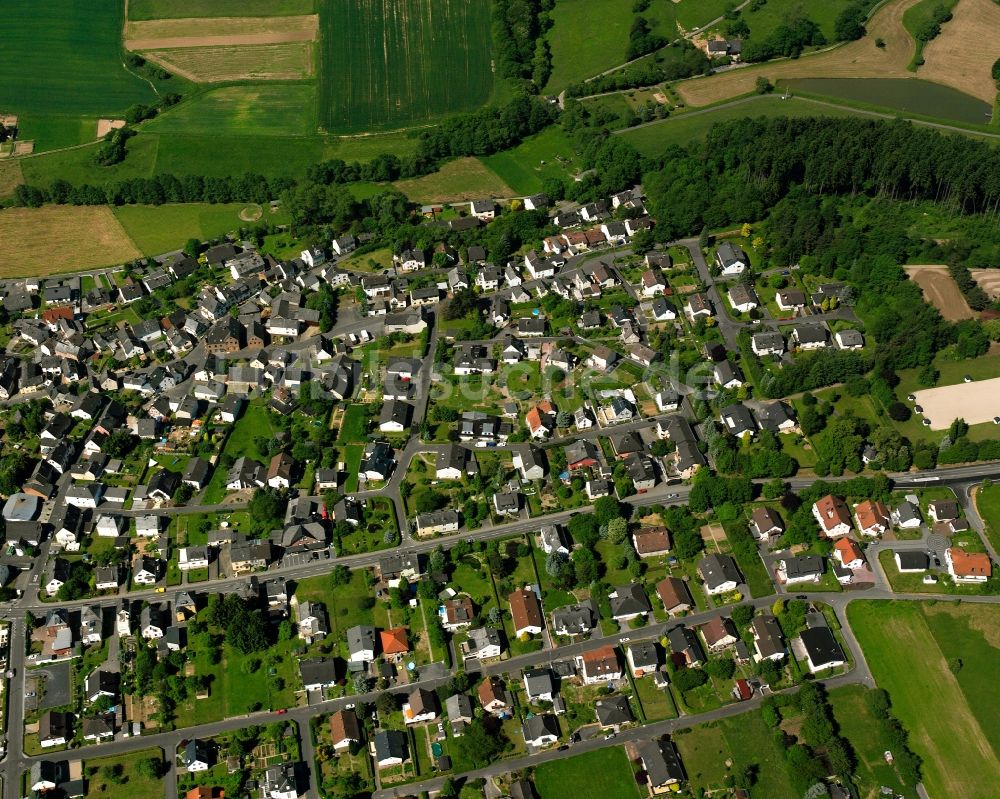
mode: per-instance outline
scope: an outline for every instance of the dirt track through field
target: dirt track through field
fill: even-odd
[[[947,85],[992,104],[997,96],[997,86],[991,75],[992,65],[1000,55],[1000,6],[992,0],[959,0],[953,12],[953,19],[942,26],[941,33],[924,47],[923,54],[925,64],[917,69],[917,77]]]
[[[902,23],[903,13],[920,0],[892,0],[876,13],[867,25],[868,33],[864,38],[812,55],[738,68],[711,76],[683,81],[676,86],[679,95],[689,106],[702,106],[754,91],[756,78],[763,75],[773,82],[780,79],[815,77],[857,77],[912,78],[914,74],[906,70],[914,51],[914,42]],[[877,48],[874,41],[880,37],[885,43],[885,48]]]
[[[259,45],[314,41],[317,37],[319,20],[318,14],[305,16],[264,18],[204,18],[158,20],[127,23],[125,33],[125,47],[132,51],[188,47]]]
[[[937,309],[945,320],[953,322],[976,317],[975,313],[970,307],[951,276],[945,265],[916,265],[903,267],[910,278],[922,289],[925,299]]]
[[[970,271],[972,277],[985,292],[993,299],[1000,297],[1000,269],[976,269]]]

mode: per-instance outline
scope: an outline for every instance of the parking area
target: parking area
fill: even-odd
[[[49,665],[42,669],[33,670],[30,675],[42,678],[43,685],[39,685],[38,698],[40,708],[44,709],[60,707],[70,704],[72,696],[71,685],[71,665],[68,661]]]

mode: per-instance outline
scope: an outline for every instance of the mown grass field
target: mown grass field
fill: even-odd
[[[914,49],[911,62],[908,68],[912,71],[916,71],[924,46],[924,42],[916,38],[916,34],[923,26],[931,21],[936,10],[941,7],[951,11],[957,3],[957,0],[920,0],[904,12],[902,20],[905,27],[914,40]]]
[[[485,103],[492,93],[490,7],[488,0],[468,0],[459,4],[448,0],[417,0],[394,6],[372,0],[327,3],[321,11],[320,122],[329,132],[344,133],[401,128],[455,112],[473,109]]]
[[[416,202],[440,202],[488,197],[508,197],[514,194],[513,190],[498,176],[484,165],[480,160],[471,157],[455,159],[444,164],[439,171],[419,178],[397,181],[393,185],[410,199]]]
[[[890,693],[894,714],[910,733],[910,745],[923,759],[923,781],[930,796],[960,796],[964,799],[986,799],[993,796],[1000,777],[1000,730],[995,722],[1000,695],[995,689],[995,667],[1000,647],[1000,609],[990,605],[872,601],[851,603],[848,610],[849,619],[878,685]]]
[[[23,174],[20,166],[20,162],[15,160],[6,159],[0,161],[0,197],[6,196],[12,193],[16,187],[24,182]]]
[[[121,206],[114,209],[115,215],[135,244],[145,255],[156,255],[182,248],[190,237],[208,241],[249,223],[240,219],[240,211],[247,210],[262,213],[260,222],[287,222],[287,215],[273,214],[269,210],[243,203],[214,204],[202,203],[168,204],[160,206]]]
[[[164,784],[162,780],[152,780],[140,774],[137,765],[140,761],[151,757],[159,760],[163,760],[163,751],[157,747],[118,756],[95,759],[87,758],[84,764],[87,769],[93,768],[97,771],[94,776],[87,780],[87,788],[86,799],[99,799],[117,797],[127,794],[131,799],[159,799],[164,794]],[[104,767],[121,765],[123,769],[124,784],[117,785],[104,778],[102,774]]]
[[[98,3],[80,3],[73,0],[52,0],[38,4],[29,0],[9,0],[4,6],[2,45],[0,49],[0,103],[4,112],[19,114],[24,138],[35,138],[36,149],[80,143],[81,119],[120,115],[131,104],[155,100],[155,94],[149,84],[126,71],[121,62],[119,44],[124,0],[108,0]],[[66,120],[57,134],[49,138],[43,125],[32,119],[35,115]]]
[[[314,13],[316,4],[314,0],[130,0],[128,10],[129,20],[146,20],[164,18],[250,16],[287,16]]]
[[[0,210],[0,277],[41,275],[83,270],[128,261],[141,256],[140,252],[108,207],[46,206],[38,209],[14,208]]]
[[[316,106],[314,86],[307,83],[233,85],[210,90],[164,113],[146,125],[145,130],[160,133],[180,133],[185,135],[270,137],[275,136],[304,136],[316,132]],[[266,150],[267,144],[259,144],[260,148]]]
[[[538,794],[546,799],[577,799],[584,796],[593,796],[605,799],[637,799],[640,795],[623,748],[613,747],[578,756],[551,761],[539,765],[535,771],[535,783]]]

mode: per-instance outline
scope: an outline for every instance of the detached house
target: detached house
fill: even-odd
[[[891,518],[889,510],[881,500],[865,500],[855,507],[855,518],[858,528],[863,535],[874,537],[882,534],[891,527]]]
[[[584,684],[591,685],[615,681],[622,679],[623,673],[616,651],[613,646],[606,645],[584,653],[577,658],[579,667],[583,678]]]
[[[812,509],[814,517],[820,525],[822,534],[829,538],[834,538],[848,534],[851,529],[851,516],[846,504],[843,500],[832,495],[826,495],[815,502]]]
[[[716,250],[715,260],[722,277],[735,277],[744,273],[750,264],[749,259],[743,250],[730,242],[722,242]]]
[[[510,607],[515,636],[519,637],[523,635],[536,635],[541,633],[543,625],[541,605],[536,594],[531,589],[518,589],[509,595],[508,600]]]

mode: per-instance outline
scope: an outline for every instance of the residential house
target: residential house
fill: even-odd
[[[655,643],[647,641],[630,644],[626,650],[626,659],[634,676],[638,678],[657,671],[659,667],[659,652]]]
[[[767,660],[779,660],[785,657],[786,652],[784,638],[776,618],[770,615],[758,615],[751,620],[751,629],[754,641],[754,656],[756,661]]]
[[[549,668],[543,667],[524,671],[523,678],[526,694],[530,703],[537,703],[543,701],[552,702],[557,690],[555,676]]]
[[[535,635],[540,634],[543,627],[541,604],[535,592],[527,588],[523,588],[515,591],[508,596],[515,636],[520,637],[524,635]]]
[[[423,688],[417,688],[409,694],[402,708],[404,723],[408,725],[423,723],[436,720],[440,712],[438,701],[435,693]]]
[[[698,562],[697,569],[705,584],[706,591],[711,595],[716,595],[735,590],[742,579],[734,559],[728,555],[711,554],[704,557]]]
[[[773,536],[781,535],[784,531],[784,524],[779,514],[774,510],[766,506],[755,506],[751,514],[750,529],[752,533],[758,540],[767,541]]]
[[[882,534],[891,527],[891,517],[887,506],[880,500],[866,500],[855,506],[855,520],[861,533],[866,536],[875,537]]]
[[[958,547],[950,547],[945,552],[945,560],[948,573],[956,583],[967,584],[985,583],[990,577],[992,572],[992,566],[989,555],[984,553],[968,553]]]
[[[814,502],[812,509],[813,515],[821,527],[821,533],[828,538],[834,538],[848,534],[851,529],[851,516],[846,504],[843,499],[832,495],[827,495]]]
[[[627,698],[623,696],[615,696],[604,699],[599,699],[594,706],[595,713],[599,726],[603,729],[611,729],[618,730],[621,726],[634,722],[634,718]]]
[[[375,760],[380,769],[399,765],[409,759],[406,734],[397,730],[389,730],[382,728],[374,736]]]
[[[339,752],[348,749],[353,745],[359,744],[361,740],[361,729],[356,713],[350,709],[342,709],[331,715],[330,722],[331,739],[334,750]]]
[[[448,697],[445,702],[445,711],[449,721],[453,737],[461,737],[465,729],[472,721],[475,716],[471,699],[467,694],[459,693]]]
[[[464,658],[475,658],[482,660],[500,657],[504,649],[502,636],[499,629],[493,627],[469,628],[466,639],[461,646]]]
[[[535,715],[525,720],[522,726],[523,737],[525,744],[536,749],[548,746],[559,740],[559,725],[555,716],[549,713]]]
[[[580,635],[588,633],[594,628],[597,622],[597,617],[591,602],[587,600],[578,604],[570,605],[556,609],[552,614],[552,632],[557,635],[570,636]]]
[[[615,587],[609,595],[611,613],[614,620],[620,624],[642,616],[644,617],[651,612],[651,608],[648,597],[642,585],[637,583],[631,583],[627,585]]]
[[[656,591],[670,617],[687,611],[695,606],[686,582],[678,577],[669,576],[656,584]]]
[[[788,556],[779,561],[777,570],[779,579],[786,585],[791,585],[804,582],[818,583],[824,572],[824,563],[822,557],[815,555],[801,555],[799,556]]]
[[[843,537],[836,540],[834,544],[833,556],[840,564],[844,568],[854,570],[861,568],[865,562],[861,550],[855,542],[848,538]]]
[[[646,775],[647,784],[652,795],[658,795],[676,791],[676,786],[685,780],[685,773],[678,753],[673,743],[667,740],[660,739],[651,741],[640,741],[636,747],[640,763]]]
[[[718,246],[715,257],[716,263],[720,271],[720,277],[735,277],[741,275],[749,267],[750,262],[743,249],[725,240]]]
[[[346,634],[349,655],[348,659],[349,663],[364,663],[373,661],[375,657],[375,631],[372,626],[364,625],[358,625],[347,629]]]
[[[631,535],[636,554],[641,558],[655,557],[667,554],[671,547],[669,533],[666,527],[660,526],[658,527],[641,528]]]
[[[671,650],[673,662],[680,667],[695,667],[704,662],[705,658],[701,645],[695,632],[690,628],[682,625],[678,625],[667,632],[667,640]]]
[[[502,681],[494,674],[486,678],[479,686],[477,691],[480,702],[485,712],[495,715],[504,714],[511,708],[507,692]]]
[[[739,634],[731,619],[720,615],[713,618],[699,627],[709,652],[718,652],[736,643],[739,639]]]
[[[847,660],[841,647],[832,631],[825,624],[808,628],[801,633],[800,638],[803,647],[810,672],[814,674],[820,671],[845,665]]]
[[[754,333],[751,337],[751,349],[758,357],[762,357],[766,355],[772,355],[781,356],[785,351],[785,341],[782,333],[771,331]]]

